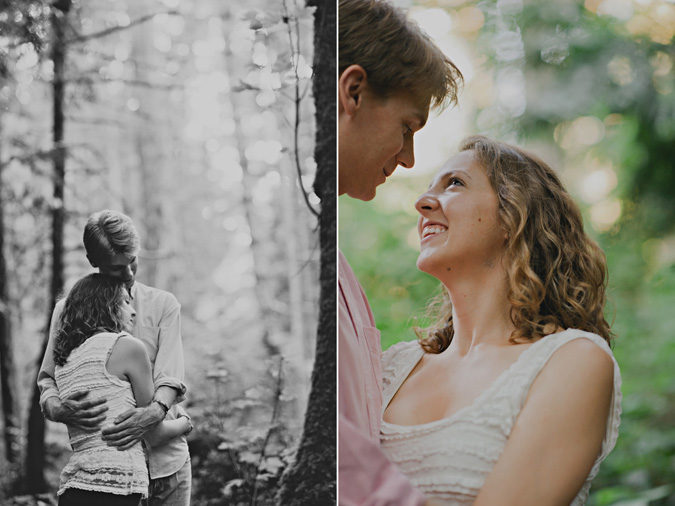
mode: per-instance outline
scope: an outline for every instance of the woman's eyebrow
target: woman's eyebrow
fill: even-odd
[[[461,169],[452,169],[436,177],[429,185],[427,189],[430,189],[436,182],[444,180],[450,177],[456,176],[458,174],[464,175],[467,179],[471,180],[473,179],[471,175],[465,171]]]

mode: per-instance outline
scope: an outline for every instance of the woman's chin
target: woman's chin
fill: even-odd
[[[436,274],[440,268],[438,259],[436,259],[431,255],[424,251],[422,251],[419,256],[417,260],[417,268],[421,271],[431,275],[435,277],[439,277]]]

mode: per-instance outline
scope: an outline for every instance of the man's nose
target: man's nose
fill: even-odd
[[[405,168],[412,168],[415,162],[414,149],[414,141],[412,136],[406,136],[404,140],[403,146],[401,150],[397,155],[396,159],[398,164]]]

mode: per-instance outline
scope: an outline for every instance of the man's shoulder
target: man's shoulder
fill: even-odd
[[[340,285],[351,284],[358,284],[358,279],[355,274],[348,261],[344,255],[341,250],[338,250],[339,254],[338,259],[338,280]]]
[[[171,292],[146,285],[137,281],[135,282],[136,288],[136,297],[148,302],[170,306],[176,306],[181,307],[176,297]]]

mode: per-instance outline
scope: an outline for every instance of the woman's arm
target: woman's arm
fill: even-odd
[[[149,446],[153,447],[161,445],[166,443],[177,437],[181,436],[188,432],[190,428],[190,422],[188,417],[181,414],[178,418],[171,420],[165,420],[145,435],[144,439]]]
[[[135,399],[138,407],[145,407],[151,403],[154,395],[154,387],[152,377],[152,370],[147,350],[141,341],[130,336],[120,336],[109,358],[107,369],[112,373],[118,369],[127,377],[131,384]],[[178,419],[162,421],[144,435],[143,439],[151,446],[161,445],[187,432],[190,425],[189,419],[181,415]]]
[[[563,345],[550,359],[533,383],[521,412],[516,421],[503,453],[490,474],[473,506],[569,506],[585,481],[600,451],[605,433],[612,396],[614,367],[611,357],[602,349],[590,341],[580,338]]]

